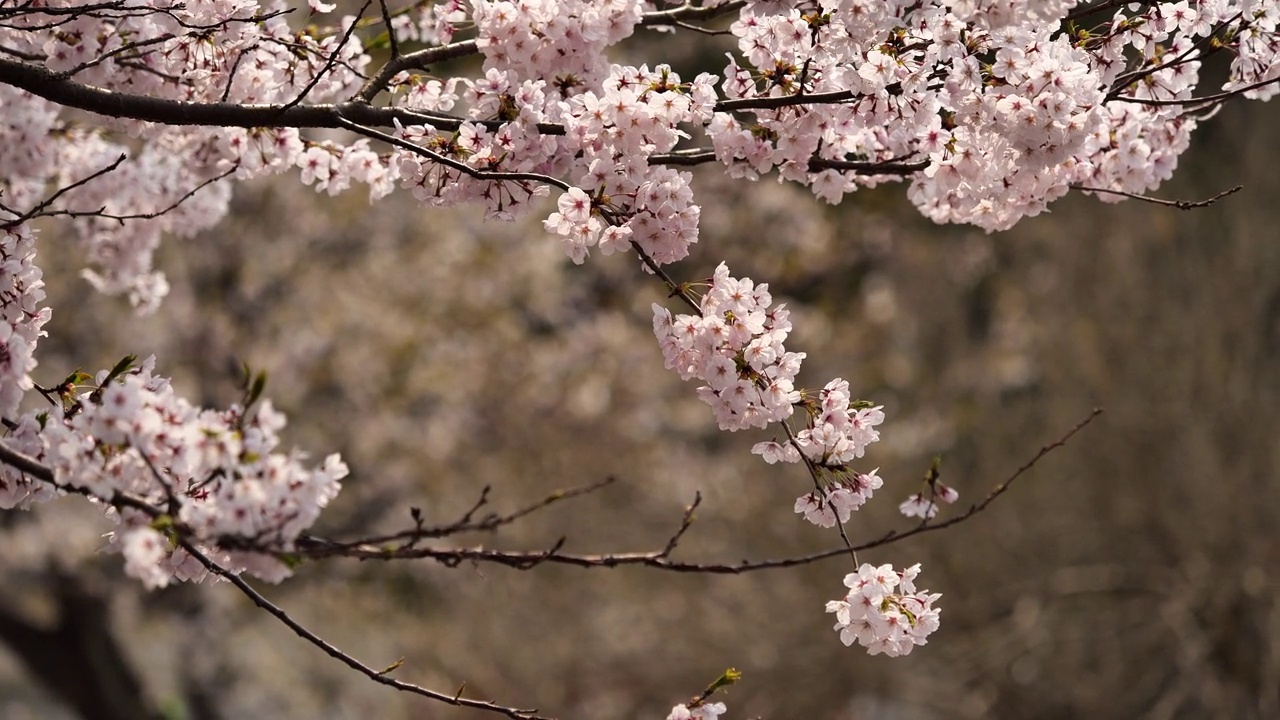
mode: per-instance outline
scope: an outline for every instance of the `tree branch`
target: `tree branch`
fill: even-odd
[[[22,89],[53,103],[110,117],[181,126],[240,127],[343,128],[345,122],[385,127],[428,123],[440,129],[457,129],[462,120],[424,114],[411,109],[394,107],[376,107],[360,102],[334,104],[258,105],[229,102],[189,102],[125,93],[119,93],[73,81],[40,65],[0,57],[0,82]],[[561,136],[565,131],[560,125],[538,124],[539,133]]]
[[[1101,193],[1121,196],[1163,206],[1186,210],[1210,206],[1219,200],[1242,190],[1244,186],[1238,185],[1221,192],[1210,198],[1198,201],[1180,200],[1167,200],[1118,190],[1103,188],[1097,188],[1080,185],[1071,185],[1070,188],[1078,191],[1094,193]]]
[[[238,575],[223,568],[203,553],[188,540],[180,538],[179,543],[183,549],[198,561],[211,573],[229,582],[258,607],[272,616],[301,638],[335,659],[377,683],[399,690],[456,706],[493,712],[518,720],[551,720],[538,714],[538,709],[524,709],[500,705],[494,702],[463,698],[458,694],[443,693],[388,677],[389,673],[376,670],[362,663],[314,633],[293,618],[280,607],[270,602]]]
[[[1058,439],[1046,444],[1002,482],[994,487],[984,499],[960,515],[938,523],[922,523],[902,531],[892,530],[875,539],[800,556],[733,563],[701,563],[670,560],[672,541],[659,550],[632,553],[570,554],[559,552],[563,538],[549,550],[529,551],[492,550],[479,546],[467,548],[416,548],[390,549],[350,543],[335,543],[317,538],[300,539],[298,554],[312,559],[338,556],[366,560],[432,559],[452,568],[464,562],[488,562],[524,571],[548,563],[591,569],[636,566],[681,573],[734,574],[806,565],[833,557],[881,547],[915,536],[960,524],[984,511],[1045,456],[1063,446],[1101,414],[1102,410],[1096,408]],[[683,524],[674,538],[677,542],[688,525]],[[685,512],[691,522],[691,509]]]

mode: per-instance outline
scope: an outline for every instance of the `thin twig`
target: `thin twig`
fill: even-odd
[[[449,524],[436,526],[421,526],[408,530],[339,543],[304,535],[299,541],[304,544],[313,543],[328,550],[332,554],[339,554],[343,548],[372,547],[403,543],[410,547],[421,539],[436,539],[469,532],[491,532],[559,502],[593,493],[616,482],[617,478],[611,476],[599,481],[565,490],[557,490],[544,498],[504,515],[490,514],[479,520],[474,519],[475,513],[488,503],[490,488],[486,486],[475,503],[457,520]]]
[[[239,167],[238,163],[218,175],[204,180],[165,208],[156,211],[123,215],[118,215],[105,212],[105,208],[91,211],[57,210],[38,214],[42,217],[53,217],[57,216],[74,217],[95,217],[118,222],[122,224],[126,221],[155,219],[176,209],[204,188],[225,178],[236,172]]]
[[[1162,70],[1174,67],[1187,61],[1191,55],[1213,41],[1218,33],[1242,16],[1239,12],[1231,18],[1220,23],[1207,34],[1184,51],[1172,59],[1146,68],[1140,68],[1117,78],[1113,83],[1111,91],[1107,93],[1106,99],[1113,99],[1119,96],[1124,89]],[[1226,46],[1218,44],[1212,49],[1197,56],[1196,61],[1200,61]]]
[[[695,492],[695,496],[693,502],[688,506],[683,514],[680,525],[676,532],[671,536],[661,552],[661,557],[669,557],[692,524],[694,520],[694,514],[702,500],[701,492]]]
[[[1182,99],[1158,100],[1121,96],[1109,99],[1115,102],[1126,102],[1154,106],[1196,105],[1217,103],[1265,86],[1280,82],[1280,75],[1278,77],[1260,81],[1238,88],[1212,95]],[[1200,108],[1189,108],[1190,112]]]
[[[484,701],[460,697],[461,688],[457,694],[442,693],[413,684],[397,680],[362,663],[316,634],[291,617],[287,612],[264,597],[238,575],[227,570],[208,557],[190,541],[180,538],[179,544],[211,573],[231,583],[254,604],[271,615],[305,641],[318,648],[326,654],[380,684],[452,705],[498,713],[517,720],[550,720],[537,714],[537,709],[525,709],[503,706],[491,701]]]
[[[389,50],[391,59],[394,60],[400,56],[400,50],[394,27],[393,26],[391,13],[388,7],[386,0],[379,0],[380,11],[387,30],[388,42]]]
[[[1080,185],[1070,185],[1071,189],[1093,193],[1102,193],[1120,196],[1154,204],[1185,210],[1207,207],[1219,200],[1242,190],[1244,186],[1238,185],[1221,192],[1210,198],[1198,201],[1182,200],[1169,200],[1118,190],[1103,188],[1098,188]]]
[[[923,526],[917,525],[902,531],[893,530],[873,539],[848,547],[844,546],[799,556],[733,563],[703,563],[675,561],[664,555],[664,550],[635,553],[593,554],[567,554],[558,552],[559,542],[553,551],[512,551],[487,549],[481,546],[468,548],[419,548],[409,551],[397,552],[375,547],[362,547],[331,554],[323,544],[299,548],[299,554],[308,557],[325,557],[334,555],[365,560],[431,559],[454,567],[464,562],[487,562],[523,570],[531,569],[541,564],[548,563],[591,569],[636,566],[681,573],[734,574],[807,565],[830,558],[889,545],[920,534],[941,530],[964,522],[981,513],[1048,454],[1065,445],[1104,411],[1096,408],[1058,439],[1044,445],[1002,482],[995,486],[982,501],[971,506],[966,512],[938,523]]]
[[[32,218],[42,215],[42,211],[53,203],[60,197],[68,192],[84,185],[117,169],[126,160],[127,155],[122,152],[113,162],[83,178],[59,189],[50,196],[30,210],[18,217],[5,223],[0,228],[7,229],[18,225]]]
[[[363,126],[340,117],[339,122],[340,126],[367,137],[378,140],[423,156],[432,161],[455,170],[476,180],[499,182],[536,182],[556,187],[566,191],[571,187],[567,183],[551,176],[537,173],[519,172],[484,171],[472,167],[460,161],[445,156],[392,135]]]
[[[353,35],[359,21],[372,3],[372,0],[365,0],[353,21],[352,20],[337,45],[329,55],[324,65],[311,79],[292,101],[282,105],[279,112],[283,113],[300,104],[307,96],[333,68],[337,62],[338,57]]]

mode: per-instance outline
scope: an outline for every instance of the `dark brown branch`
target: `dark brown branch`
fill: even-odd
[[[929,166],[929,161],[925,160],[907,163],[892,159],[878,162],[870,161],[847,161],[819,158],[814,158],[810,161],[809,170],[816,172],[829,169],[852,172],[865,175],[906,175],[923,170]]]
[[[701,314],[701,304],[690,294],[685,285],[677,284],[665,270],[653,260],[637,241],[631,240],[630,245],[638,255],[644,265],[660,279],[666,285],[671,297],[678,297],[696,313]]]
[[[35,64],[0,57],[0,82],[19,88],[57,104],[110,117],[138,120],[178,126],[329,128],[344,128],[347,121],[369,126],[392,127],[397,121],[403,125],[430,124],[439,129],[455,130],[462,121],[420,113],[408,108],[376,107],[360,102],[333,104],[303,104],[291,107],[279,105],[255,105],[221,102],[189,102],[115,92],[76,82]],[[562,136],[564,129],[559,125],[539,124],[539,133]]]
[[[479,49],[475,40],[465,40],[442,46],[434,47],[402,55],[395,55],[379,69],[377,73],[366,82],[354,98],[356,102],[369,103],[381,92],[386,89],[391,79],[400,72],[417,69],[425,69],[433,64],[478,53]]]
[[[504,515],[491,513],[478,520],[474,519],[477,512],[489,502],[490,487],[486,486],[475,503],[457,520],[449,524],[434,526],[423,526],[390,534],[340,543],[335,543],[307,537],[303,540],[321,543],[331,550],[337,551],[345,547],[373,546],[400,543],[412,544],[424,539],[435,539],[468,532],[492,532],[502,527],[562,501],[588,495],[615,483],[617,479],[611,476],[597,482],[554,492],[544,498]]]
[[[293,105],[245,105],[224,102],[196,103],[120,93],[78,83],[35,64],[0,58],[0,82],[18,87],[57,104],[109,116],[176,125],[240,127],[346,128],[387,142],[390,136],[370,128],[426,124],[441,130],[456,130],[464,119],[394,107],[375,107],[363,101],[381,91],[383,71],[368,82],[353,102],[337,104]],[[848,161],[814,158],[809,166],[814,172],[829,169],[866,174],[910,174],[925,168],[928,162],[902,163],[891,161]],[[721,101],[716,109],[761,109],[817,102],[834,102],[855,97],[854,93],[844,92]],[[651,164],[694,165],[715,160],[714,151],[692,150],[653,156]],[[536,128],[544,135],[564,135],[564,126],[540,122]],[[423,55],[413,52],[389,63],[385,68]],[[460,163],[455,168],[475,178],[478,171]],[[498,129],[503,123],[492,121],[472,121],[491,129]],[[420,52],[429,53],[463,46],[456,44]],[[563,183],[553,182],[557,187],[567,188]]]
[[[0,228],[6,229],[15,227],[30,219],[44,215],[43,211],[63,195],[68,192],[84,185],[117,169],[125,160],[127,156],[121,153],[113,162],[83,178],[57,190],[50,196],[28,211],[11,220],[5,222]]]
[[[1104,411],[1096,408],[1058,439],[1046,444],[980,501],[961,514],[938,523],[920,524],[903,531],[894,530],[857,545],[845,546],[800,556],[756,561],[744,560],[737,563],[696,563],[670,560],[666,548],[649,552],[602,554],[566,554],[558,551],[562,540],[549,551],[518,551],[492,550],[480,546],[468,548],[417,548],[401,551],[375,547],[360,547],[333,554],[323,540],[300,544],[299,554],[306,557],[321,558],[336,555],[364,560],[430,559],[451,567],[466,562],[488,562],[517,569],[526,570],[548,563],[585,568],[609,568],[625,566],[638,566],[682,573],[733,574],[806,565],[833,557],[889,545],[913,536],[944,529],[964,522],[984,511],[1045,456],[1068,442]]]
[[[907,175],[928,168],[929,161],[905,162],[906,157],[892,158],[881,161],[849,161],[815,157],[810,160],[809,170],[815,172],[831,169],[865,175]],[[650,164],[662,164],[676,166],[694,166],[716,161],[717,157],[714,150],[707,148],[690,148],[669,153],[654,155],[649,158]]]
[[[567,183],[550,176],[536,173],[520,172],[486,171],[475,168],[455,159],[440,154],[397,137],[343,119],[339,126],[359,134],[375,139],[420,155],[432,161],[455,170],[476,180],[499,182],[533,182],[553,186],[567,191],[570,187]]]
[[[681,524],[677,530],[670,538],[661,552],[661,557],[669,557],[676,548],[682,538],[694,521],[694,514],[701,502],[702,497],[700,492],[696,492],[693,502],[687,507],[682,517]]]
[[[40,463],[33,458],[12,449],[6,443],[0,442],[0,461],[24,473],[47,483],[56,484],[54,473],[52,469]]]
[[[1147,99],[1124,96],[1115,97],[1110,101],[1119,102],[1126,102],[1154,106],[1201,105],[1205,105],[1222,102],[1252,90],[1280,82],[1280,77],[1260,81],[1238,88],[1211,95],[1191,98],[1165,100]]]
[[[1185,210],[1207,207],[1219,200],[1242,190],[1244,186],[1238,185],[1233,187],[1205,200],[1194,201],[1184,200],[1171,200],[1163,199],[1111,189],[1090,187],[1081,185],[1070,185],[1071,189],[1085,192],[1111,194],[1154,204]]]
[[[833,104],[840,103],[860,97],[860,94],[852,91],[837,91],[825,93],[801,94],[767,97],[758,97],[723,100],[716,104],[715,109],[723,112],[742,110],[767,109],[777,109],[799,105],[818,104]]]
[[[495,702],[464,698],[457,694],[442,693],[389,677],[389,673],[377,670],[362,663],[314,633],[293,618],[280,607],[272,603],[258,592],[237,574],[226,570],[205,555],[187,539],[179,539],[180,546],[211,573],[231,583],[257,606],[272,616],[305,641],[318,648],[326,654],[377,683],[405,692],[425,697],[452,705],[497,713],[518,720],[550,720],[539,715],[537,709],[524,709],[499,705]]]
[[[389,52],[393,60],[400,57],[401,53],[393,24],[391,12],[387,4],[386,0],[379,0],[379,7],[382,20],[386,28]],[[353,23],[352,25],[353,29],[357,23]]]

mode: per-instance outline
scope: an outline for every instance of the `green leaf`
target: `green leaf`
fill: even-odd
[[[738,682],[741,678],[741,672],[733,668],[729,668],[707,688],[705,695],[708,696],[715,692]]]
[[[259,400],[265,388],[267,381],[267,375],[265,371],[259,371],[253,378],[251,383],[246,392],[244,402],[244,406],[246,410]]]
[[[137,359],[136,355],[130,354],[118,361],[108,374],[102,385],[104,386],[108,385],[118,377],[127,372],[134,367]]]
[[[291,570],[294,570],[301,566],[305,561],[305,557],[295,553],[282,553],[277,555],[277,559],[279,560],[287,567]]]
[[[935,456],[932,461],[931,466],[924,477],[924,481],[931,486],[939,479],[940,475],[941,456]]]
[[[255,374],[247,363],[242,363],[243,376],[241,382],[241,388],[244,393],[242,401],[243,406],[246,411],[259,400],[265,388],[267,381],[267,375],[265,371],[261,371]]]
[[[403,656],[377,673],[379,676],[386,675],[399,668],[403,663],[405,658]]]

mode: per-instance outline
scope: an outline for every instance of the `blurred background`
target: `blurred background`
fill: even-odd
[[[311,563],[267,594],[307,626],[375,668],[403,659],[397,678],[568,718],[658,718],[732,666],[744,674],[726,698],[732,717],[903,720],[943,718],[1280,718],[1280,233],[1277,229],[1280,106],[1240,102],[1201,128],[1162,198],[1203,199],[1241,183],[1243,192],[1193,211],[1072,196],[1003,234],[929,225],[893,185],[858,193],[834,209],[789,184],[730,182],[714,167],[695,172],[704,223],[695,255],[672,270],[679,280],[707,277],[721,259],[737,274],[763,280],[795,313],[790,348],[810,354],[800,379],[809,388],[841,376],[888,415],[864,469],[878,467],[887,484],[847,527],[855,543],[911,524],[896,511],[936,456],[962,500],[943,519],[978,499],[1098,406],[1106,414],[1040,463],[985,512],[959,526],[864,553],[864,562],[924,565],[920,585],[942,594],[942,628],[908,658],[872,657],[841,644],[822,606],[842,593],[848,558],[736,576],[694,576],[640,569],[445,567],[426,561]],[[75,369],[107,368],[126,353],[155,354],[182,393],[211,406],[235,401],[240,362],[270,373],[267,395],[291,418],[285,441],[314,454],[341,451],[353,472],[317,532],[345,536],[409,527],[411,505],[432,521],[453,521],[490,485],[493,510],[510,510],[565,488],[617,476],[616,485],[536,514],[497,533],[443,542],[541,550],[564,535],[568,552],[660,549],[697,491],[704,500],[676,558],[724,562],[785,556],[838,546],[838,536],[802,521],[790,508],[810,484],[801,468],[767,466],[748,451],[768,433],[722,434],[690,384],[665,370],[650,328],[650,303],[669,301],[631,257],[595,257],[575,268],[537,224],[480,223],[478,211],[427,212],[399,193],[371,208],[359,190],[331,200],[285,177],[238,187],[231,217],[206,236],[167,242],[158,261],[175,289],[154,317],[134,318],[124,302],[98,297],[78,275],[81,258],[50,226],[38,246],[54,311],[36,380],[50,386]],[[0,517],[0,718],[483,718],[375,685],[306,645],[223,583],[147,592],[122,577],[120,558],[100,552],[108,525],[88,503],[72,498]],[[113,706],[73,712],[72,701],[100,677],[112,679]]]

